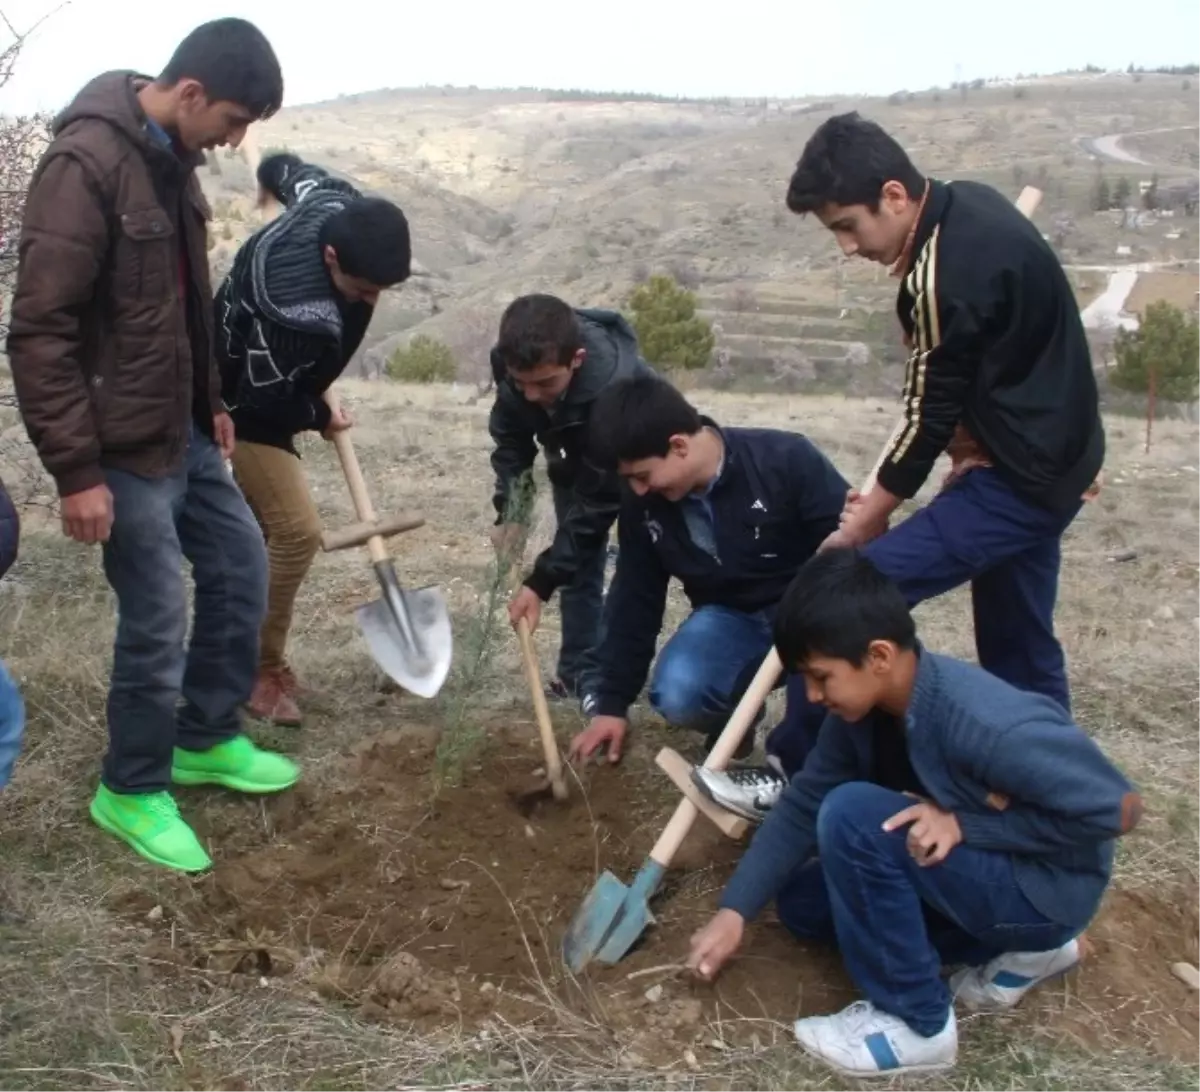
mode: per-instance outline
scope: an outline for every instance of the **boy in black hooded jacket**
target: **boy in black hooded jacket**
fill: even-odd
[[[497,393],[488,424],[494,445],[491,461],[495,476],[493,503],[497,513],[493,540],[502,558],[518,556],[532,502],[531,468],[540,445],[545,455],[558,524],[552,544],[540,554],[509,605],[513,626],[524,616],[533,630],[540,619],[541,604],[561,588],[562,637],[556,677],[548,686],[548,696],[564,699],[577,695],[593,665],[595,645],[599,644],[608,538],[619,507],[620,483],[615,471],[599,469],[588,457],[586,440],[592,405],[598,394],[618,379],[653,373],[640,354],[635,332],[622,315],[605,309],[575,309],[552,295],[534,294],[514,299],[502,316],[498,340],[490,355]]]

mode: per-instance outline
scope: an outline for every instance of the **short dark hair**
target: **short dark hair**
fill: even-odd
[[[878,210],[883,185],[890,180],[900,182],[912,199],[920,198],[925,188],[925,180],[898,142],[875,123],[853,111],[829,118],[818,127],[805,145],[789,184],[786,200],[790,211],[800,214],[816,211],[826,204],[868,206],[873,213]]]
[[[277,112],[282,104],[283,80],[279,62],[269,41],[255,25],[241,18],[229,17],[209,21],[195,28],[179,44],[157,80],[160,85],[173,88],[182,79],[193,79],[202,85],[210,102],[233,102],[247,110],[254,120],[265,120]]]
[[[411,271],[411,248],[409,226],[403,211],[385,198],[361,197],[353,200],[326,221],[321,230],[321,242],[332,247],[336,254],[339,267],[346,274],[382,287],[398,284],[408,279]]]
[[[495,352],[505,367],[517,372],[529,371],[550,360],[562,367],[568,366],[583,345],[582,331],[574,309],[560,298],[547,294],[529,294],[513,300],[503,312]]]
[[[618,380],[603,390],[594,402],[589,424],[589,450],[597,462],[608,467],[624,462],[667,456],[671,437],[678,434],[695,435],[704,427],[700,414],[669,381],[655,375],[639,375]]]
[[[816,656],[848,661],[857,667],[862,665],[872,642],[882,640],[893,642],[903,650],[916,647],[916,627],[908,606],[898,587],[864,555],[852,548],[830,548],[806,561],[788,587],[780,603],[774,623],[774,644],[786,669],[791,671]]]

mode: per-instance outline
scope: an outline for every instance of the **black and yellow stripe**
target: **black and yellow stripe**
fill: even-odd
[[[937,255],[941,224],[935,227],[903,282],[904,290],[912,300],[913,334],[902,397],[904,415],[885,448],[884,462],[896,464],[902,461],[921,429],[923,404],[926,390],[928,357],[942,343],[937,294]]]

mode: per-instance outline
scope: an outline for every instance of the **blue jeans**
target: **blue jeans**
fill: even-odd
[[[910,607],[971,582],[977,657],[981,667],[1017,688],[1053,698],[1070,712],[1070,700],[1064,654],[1053,627],[1061,554],[1061,537],[1082,506],[1082,499],[1065,514],[1038,507],[1020,496],[991,467],[971,470],[917,512],[863,548],[863,553],[900,588]],[[794,676],[788,680],[787,713],[768,741],[768,749],[779,755],[788,773],[801,767],[824,717],[806,702],[803,678]]]
[[[259,630],[266,610],[267,558],[261,531],[213,442],[194,428],[183,467],[168,477],[150,478],[115,469],[104,472],[114,500],[114,525],[103,552],[105,574],[118,600],[118,617],[107,713],[110,743],[103,770],[103,783],[114,792],[141,793],[163,790],[169,787],[173,746],[203,751],[240,732],[239,708],[251,695],[257,669]],[[184,558],[191,564],[195,587],[195,626],[188,643],[188,605],[183,569]]]
[[[557,677],[572,691],[582,691],[596,666],[595,650],[603,638],[603,611],[605,576],[608,557],[606,541],[600,543],[597,549],[582,558],[574,580],[559,589],[561,624],[560,648],[556,671]],[[560,521],[570,503],[571,492],[555,486],[552,491],[556,516]]]
[[[694,610],[660,651],[652,675],[648,697],[652,706],[670,725],[696,730],[710,736],[721,729],[772,646],[772,612],[764,611],[748,613],[721,606],[707,605]]]
[[[951,1003],[950,992],[939,974],[942,962],[980,965],[1006,951],[1049,951],[1066,943],[1086,925],[1068,927],[1048,921],[1025,898],[1016,883],[1010,856],[959,844],[941,864],[923,868],[907,853],[905,828],[885,834],[882,823],[914,802],[903,794],[865,782],[851,782],[836,787],[825,799],[817,815],[818,858],[801,866],[778,893],[776,907],[781,922],[800,939],[836,944],[855,984],[876,1007],[902,1019],[919,1034],[930,1036],[943,1029]]]
[[[0,660],[0,789],[7,785],[17,756],[20,750],[25,726],[25,706],[19,689],[4,663]]]

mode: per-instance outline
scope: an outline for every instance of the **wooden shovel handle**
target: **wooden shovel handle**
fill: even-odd
[[[377,517],[369,496],[366,485],[348,430],[340,430],[333,434],[333,442],[349,489],[359,522],[371,524],[377,523]],[[388,559],[383,537],[375,534],[366,541],[372,562],[379,562]]]
[[[560,756],[554,734],[528,621],[523,617],[518,621],[517,632],[532,702],[534,709],[545,759],[547,774],[556,799],[566,799],[567,792]]]

